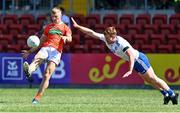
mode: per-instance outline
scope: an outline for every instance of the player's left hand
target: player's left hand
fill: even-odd
[[[123,78],[128,77],[131,73],[132,75],[132,71],[130,71],[126,72],[123,76]]]

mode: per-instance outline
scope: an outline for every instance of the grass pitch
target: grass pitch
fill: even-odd
[[[178,105],[172,105],[171,101],[168,105],[163,105],[162,102],[162,95],[157,90],[131,89],[56,89],[47,89],[40,102],[38,105],[32,105],[31,101],[37,90],[38,89],[28,89],[22,88],[12,89],[8,89],[2,88],[4,89],[0,89],[0,112],[180,112],[180,106]]]

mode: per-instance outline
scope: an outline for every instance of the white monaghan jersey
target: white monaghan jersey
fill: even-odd
[[[129,61],[129,58],[125,53],[127,49],[130,49],[132,53],[135,57],[135,59],[138,59],[139,55],[139,52],[130,45],[128,41],[127,41],[123,38],[119,36],[116,37],[116,41],[114,43],[110,44],[108,44],[105,38],[104,34],[97,33],[97,35],[99,38],[101,40],[105,42],[107,47],[116,55],[120,57],[125,60]]]

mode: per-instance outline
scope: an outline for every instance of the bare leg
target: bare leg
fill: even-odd
[[[141,75],[142,78],[148,82],[154,87],[160,90],[169,90],[170,89],[168,85],[161,79],[157,77],[152,68],[151,66],[144,75]]]
[[[51,76],[56,68],[56,64],[54,62],[50,61],[50,63],[49,61],[45,71],[42,81],[40,85],[40,87],[37,94],[36,93],[35,99],[37,100],[41,99],[40,98],[43,94],[46,88],[48,88],[49,84],[49,81]]]
[[[29,66],[29,70],[28,71],[31,75],[33,71],[34,72],[37,68],[38,67],[42,64],[43,60],[44,59],[38,58],[36,58],[36,60],[35,58]]]

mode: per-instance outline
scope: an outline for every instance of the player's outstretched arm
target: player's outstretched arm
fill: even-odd
[[[80,25],[76,23],[76,22],[71,16],[72,23],[73,21],[73,26],[78,29],[82,32],[94,38],[99,38],[98,33],[97,33],[94,31],[86,27]]]

